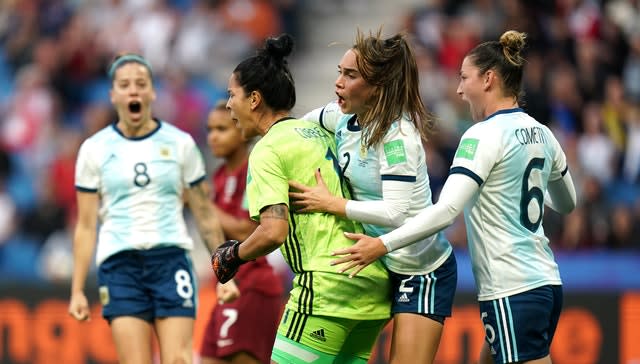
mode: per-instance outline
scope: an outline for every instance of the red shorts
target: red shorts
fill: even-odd
[[[251,290],[241,292],[240,297],[232,303],[216,305],[206,328],[202,345],[201,353],[202,357],[221,358],[240,352],[245,352],[252,355],[262,362],[269,364],[272,350],[280,318],[283,302],[280,295],[270,296]]]

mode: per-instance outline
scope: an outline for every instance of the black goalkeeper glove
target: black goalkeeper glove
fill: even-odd
[[[217,248],[212,255],[211,260],[212,268],[220,283],[225,283],[233,278],[240,266],[247,262],[239,258],[238,254],[240,242],[236,240],[228,240]]]

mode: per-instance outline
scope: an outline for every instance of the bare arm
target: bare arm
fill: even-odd
[[[226,239],[233,239],[241,241],[245,240],[256,228],[259,224],[248,218],[238,218],[226,212],[215,204],[213,204],[214,211],[220,222]]]
[[[83,192],[77,192],[78,212],[78,219],[74,234],[73,243],[73,253],[74,261],[71,288],[71,297],[69,307],[69,313],[78,320],[84,320],[89,319],[89,311],[88,301],[84,293],[84,289],[88,272],[96,245],[96,238],[97,220],[99,204],[99,197],[97,193]]]
[[[269,205],[263,209],[260,215],[260,224],[250,236],[239,246],[238,257],[245,261],[254,259],[258,257],[266,255],[280,247],[286,239],[289,229],[288,215],[289,209],[285,204]]]
[[[206,181],[203,181],[186,190],[186,198],[190,209],[196,219],[196,223],[202,239],[210,252],[213,252],[217,247],[223,243],[225,239],[220,222],[214,211],[213,205],[210,198],[209,188]]]

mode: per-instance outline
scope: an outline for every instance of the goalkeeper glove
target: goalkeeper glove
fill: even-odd
[[[247,262],[239,258],[238,254],[240,242],[236,240],[228,240],[217,248],[212,255],[211,260],[212,268],[220,283],[225,283],[233,278],[240,266]]]

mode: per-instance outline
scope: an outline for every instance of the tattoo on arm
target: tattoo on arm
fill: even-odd
[[[221,244],[224,242],[224,235],[218,219],[214,212],[212,205],[210,201],[209,191],[205,183],[199,183],[191,188],[192,197],[190,200],[191,205],[190,207],[195,217],[202,240],[211,252]]]
[[[272,205],[267,207],[262,211],[260,215],[260,219],[269,218],[280,219],[288,221],[287,210],[287,205],[279,204],[277,205]]]

